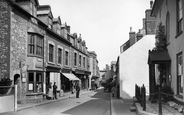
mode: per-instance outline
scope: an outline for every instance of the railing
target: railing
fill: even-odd
[[[143,107],[143,111],[146,111],[146,89],[144,85],[144,83],[142,87],[139,87],[136,83],[135,88],[135,96],[137,100],[141,105]]]

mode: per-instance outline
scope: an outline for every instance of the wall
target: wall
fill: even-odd
[[[14,111],[14,95],[8,95],[10,96],[6,96],[0,97],[0,113],[8,112],[13,111]]]
[[[149,82],[149,70],[147,62],[148,60],[148,51],[149,49],[153,49],[155,43],[155,39],[154,35],[147,35],[137,42],[132,46],[124,52],[119,56],[119,64],[120,82],[120,94],[121,98],[123,95],[123,91],[127,93],[131,97],[135,95],[135,84],[138,84],[140,87],[142,84],[146,84],[145,85],[148,90]]]
[[[4,76],[8,77],[10,76],[9,73],[10,73],[9,68],[10,64],[10,60],[9,56],[10,57],[9,53],[10,49],[9,44],[10,46],[10,39],[6,39],[10,37],[9,31],[10,29],[10,25],[9,27],[10,21],[10,14],[8,5],[6,0],[1,0],[0,3],[0,78],[4,77]]]

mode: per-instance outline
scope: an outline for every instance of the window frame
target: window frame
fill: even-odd
[[[181,52],[179,53],[178,53],[176,58],[177,60],[176,59],[177,63],[176,65],[177,71],[177,84],[176,82],[177,86],[177,92],[179,95],[183,95],[183,53]]]
[[[65,65],[65,66],[69,66],[69,50],[65,49],[65,63],[64,61]],[[67,54],[67,55],[66,56],[66,54]]]
[[[83,55],[79,54],[79,67],[82,67],[82,56]]]
[[[49,47],[48,49],[49,53],[48,52],[49,57],[48,55],[49,61],[49,62],[53,63],[54,61],[54,45],[53,44],[49,44],[48,48]],[[52,50],[51,48],[52,46]]]
[[[177,0],[176,5],[177,3],[176,7],[177,5],[176,13],[177,11],[176,15],[177,13],[177,18],[176,16],[177,22],[177,31],[176,29],[177,33],[176,31],[177,35],[180,35],[182,33],[183,29],[183,13],[182,15],[183,11],[183,6],[182,8],[183,4],[182,6],[182,0]]]
[[[60,65],[64,64],[63,63],[63,48],[60,46],[58,46],[57,53],[57,63]],[[61,52],[58,51],[61,50]]]
[[[43,76],[43,72],[39,71],[35,72],[36,71],[28,71],[27,75],[28,73],[28,78],[27,83],[28,81],[27,88],[27,93],[42,93],[43,91],[43,80],[44,80]],[[30,74],[33,74],[32,78],[33,76],[32,80],[33,78],[33,81],[29,81],[30,77],[29,73]],[[40,80],[36,79],[39,77],[36,75],[40,74],[41,76],[42,77],[38,79]],[[32,87],[32,88],[29,87],[33,86]],[[33,85],[30,85],[31,84]],[[31,89],[33,90],[30,90]]]
[[[34,33],[28,33],[28,55],[38,56],[39,57],[43,57],[43,50],[44,48],[43,47],[44,37],[38,34]],[[39,51],[37,50],[40,49]],[[39,52],[41,53],[38,53]]]
[[[74,52],[74,65],[76,68],[77,64],[77,52]],[[76,55],[75,56],[75,54],[76,54]]]
[[[170,42],[170,13],[168,12],[166,16],[166,34],[167,44],[171,43]]]

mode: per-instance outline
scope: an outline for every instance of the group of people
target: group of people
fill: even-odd
[[[49,97],[51,99],[57,99],[57,86],[55,81],[52,87],[52,81],[49,85],[47,91],[48,89],[47,93],[47,97]],[[72,87],[72,92],[73,94],[76,90],[76,98],[79,98],[80,90],[80,88],[79,83],[75,83],[77,84],[73,84]],[[75,91],[74,92],[74,90],[75,90]]]
[[[80,88],[79,83],[72,82],[72,86],[71,91],[72,94],[76,92],[76,98],[79,98]]]
[[[47,93],[48,91],[47,96],[50,98],[57,99],[57,86],[55,81],[52,87],[52,82],[51,82],[48,87],[48,89]]]

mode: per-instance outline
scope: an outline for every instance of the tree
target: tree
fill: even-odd
[[[162,24],[162,23],[161,21],[158,25],[158,29],[157,29],[155,38],[156,40],[155,46],[154,50],[162,50],[166,49],[167,43],[166,39],[165,28]]]

